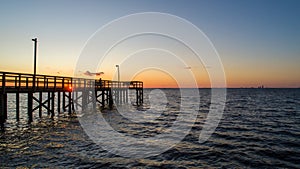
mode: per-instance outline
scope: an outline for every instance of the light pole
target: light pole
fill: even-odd
[[[37,38],[35,38],[31,40],[34,42],[34,67],[33,82],[33,90],[35,91],[36,76],[36,67],[37,53]]]
[[[120,72],[119,65],[116,65],[118,73],[118,87],[120,87]]]

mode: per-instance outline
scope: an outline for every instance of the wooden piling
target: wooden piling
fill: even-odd
[[[63,108],[63,112],[66,112],[66,92],[63,92],[63,99],[62,104]]]
[[[92,105],[93,110],[96,110],[96,98],[97,96],[95,91],[91,91]]]
[[[42,115],[42,104],[39,104],[39,116],[41,119]],[[39,92],[39,99],[41,103],[43,99],[42,96],[42,92]]]
[[[5,93],[4,96],[4,102],[3,100],[4,104],[4,117],[6,121],[8,116],[7,113],[7,93]]]
[[[59,92],[57,92],[57,99],[58,97],[57,102],[57,110],[59,114],[60,112],[61,102],[60,104],[61,100],[61,93]]]
[[[68,101],[69,101],[68,106],[69,114],[73,113],[72,112],[72,100],[71,93],[73,92],[69,92],[69,96]]]
[[[19,96],[20,98],[19,93],[18,91],[16,94],[16,120],[19,121],[20,107],[20,102],[19,104],[20,101]]]
[[[33,121],[33,110],[32,112],[33,108],[33,92],[28,92],[28,102],[27,100],[28,104],[28,107],[27,105],[28,111],[28,119],[29,123]]]
[[[101,98],[102,96],[101,103],[101,107],[104,108],[105,102],[105,91],[103,90],[99,91],[101,92]]]
[[[5,115],[4,111],[5,113],[4,107],[4,103],[5,105],[4,100],[4,94],[0,94],[0,122],[2,125],[5,121],[5,116],[4,113]]]
[[[55,96],[54,92],[51,92],[51,118],[53,118],[55,114],[54,112],[55,102]],[[49,102],[50,102],[50,101],[49,100]]]
[[[85,111],[87,108],[87,95],[86,91],[82,91],[82,111]]]
[[[77,100],[78,96],[78,91],[75,91],[75,97]],[[78,109],[78,104],[76,104],[76,109]],[[73,99],[74,99],[74,98],[73,97]]]
[[[46,92],[48,93],[47,96],[47,107],[48,107],[47,111],[48,117],[50,114],[50,105],[51,107],[50,103],[51,105],[50,101],[51,97],[50,92]]]
[[[108,92],[108,98],[109,104],[109,108],[112,109],[113,105],[113,98],[112,91],[111,88]]]

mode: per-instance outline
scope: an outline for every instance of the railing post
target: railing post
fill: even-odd
[[[46,89],[46,76],[44,76],[44,89]]]
[[[62,82],[62,88],[64,91],[64,86],[65,80],[63,77]]]
[[[18,82],[17,77],[15,77],[15,81],[14,79],[15,83],[14,88],[17,88],[18,84],[17,86],[17,80]]]
[[[54,90],[56,90],[56,77],[54,77]]]
[[[36,88],[39,88],[39,78],[36,78]]]
[[[6,78],[5,76],[7,75],[4,73],[2,75],[2,94],[6,93],[5,92]]]
[[[19,74],[19,84],[18,89],[20,89],[21,85],[21,74]]]
[[[26,89],[28,89],[28,77],[26,77]]]
[[[46,81],[46,87],[48,90],[49,86],[49,78],[47,78]]]

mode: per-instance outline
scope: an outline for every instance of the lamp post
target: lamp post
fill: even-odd
[[[119,65],[116,65],[118,73],[118,87],[120,87],[120,72]]]
[[[34,42],[34,66],[33,81],[33,89],[35,92],[35,87],[36,83],[35,85],[36,81],[36,67],[37,53],[37,38],[35,38],[31,40]]]

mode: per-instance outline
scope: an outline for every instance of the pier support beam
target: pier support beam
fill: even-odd
[[[87,105],[88,103],[87,102],[88,96],[86,91],[82,91],[82,111],[85,111],[87,109]]]
[[[17,92],[16,95],[16,120],[19,121],[20,107],[20,101],[19,96],[19,92]]]
[[[48,117],[50,114],[50,98],[51,100],[50,92],[48,92],[48,97],[47,101],[48,99],[47,106],[48,107],[47,111]]]
[[[92,90],[91,92],[90,90],[91,94],[89,94],[89,97],[91,97],[92,107],[93,111],[97,110],[96,109],[96,96],[97,98],[96,94],[95,96],[96,92]],[[89,99],[88,100],[89,102]]]
[[[61,96],[60,92],[57,92],[58,97],[57,95],[58,99],[57,100],[57,109],[58,113],[60,113],[61,103],[60,104],[61,100]]]
[[[108,96],[109,108],[112,109],[113,107],[113,96],[111,88],[108,92]]]
[[[69,96],[68,99],[69,99],[68,102],[69,100],[68,106],[69,112],[69,116],[72,112],[72,92],[69,92]]]
[[[4,96],[4,117],[6,121],[7,119],[7,93],[5,93]]]
[[[128,89],[126,89],[125,92],[125,102],[128,103]]]
[[[42,115],[42,104],[40,104],[39,102],[39,116],[41,119]],[[42,92],[39,92],[39,101],[42,103]]]
[[[66,103],[66,99],[65,101],[66,95],[65,91],[64,93],[63,91],[63,99],[62,104],[63,108],[63,112],[66,112],[66,105],[65,107]]]
[[[78,91],[75,92],[75,97],[73,97],[73,106],[74,104],[74,100],[76,100],[78,99]],[[76,108],[78,111],[78,105],[77,100],[76,103]]]
[[[54,92],[51,92],[51,118],[53,118],[55,114],[54,112],[55,110],[54,111],[55,104],[54,106],[55,102],[54,103],[55,99],[55,96]],[[50,100],[49,101],[50,103]],[[49,106],[49,108],[50,108],[50,107]]]
[[[28,95],[28,107],[27,105],[28,111],[28,121],[30,124],[33,120],[33,92],[29,92]]]
[[[143,101],[143,89],[136,89],[136,105],[138,106],[142,105]]]
[[[102,96],[101,104],[102,108],[104,108],[105,102],[105,90],[102,90],[100,91],[102,95],[101,98]]]
[[[0,122],[1,124],[5,122],[7,118],[7,94],[0,94]]]

